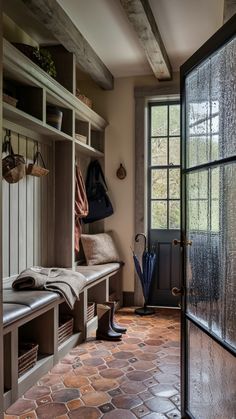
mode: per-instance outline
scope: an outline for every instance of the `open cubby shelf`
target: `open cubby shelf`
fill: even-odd
[[[74,82],[76,69],[74,60],[70,53],[60,46],[50,48],[57,65],[64,60],[70,64],[63,67],[62,71],[58,71],[58,79],[62,84],[51,77],[9,42],[4,39],[3,46],[3,73],[5,86],[7,91],[18,99],[16,107],[12,106],[7,103],[3,103],[3,116],[6,121],[12,122],[38,133],[46,138],[56,141],[63,140],[68,140],[73,142],[74,148],[76,143],[77,150],[93,157],[103,157],[104,145],[104,131],[108,123],[95,112],[78,99],[76,98],[75,93],[76,87]],[[47,106],[52,106],[60,109],[63,113],[61,130],[56,129],[47,122]],[[87,138],[86,143],[76,140],[76,134],[80,134]]]

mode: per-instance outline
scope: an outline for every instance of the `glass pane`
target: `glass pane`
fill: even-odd
[[[196,157],[190,152],[188,156],[188,166],[193,166],[195,163],[191,160],[192,155],[195,161],[196,158],[198,165],[208,161],[208,146],[210,138],[210,85],[210,64],[208,60],[196,70],[191,73],[187,78],[186,110],[187,114],[186,122],[187,126],[187,149],[189,144],[189,137],[191,137],[192,149],[193,145],[196,152]]]
[[[176,136],[180,135],[180,105],[170,105],[169,108],[169,135],[176,135]]]
[[[167,138],[152,138],[151,141],[151,165],[167,165]]]
[[[174,138],[174,137],[170,138],[169,139],[169,164],[172,165],[179,165],[180,163],[180,138],[178,137]]]
[[[219,135],[213,135],[212,138],[212,142],[211,157],[212,161],[220,159],[219,158]]]
[[[189,74],[186,79],[186,131],[187,163],[188,167],[214,160],[231,156],[236,155],[236,138],[235,133],[236,129],[235,106],[235,91],[234,87],[236,83],[236,38],[235,38],[227,44]]]
[[[224,322],[225,332],[225,340],[236,349],[236,312],[235,308],[236,294],[236,241],[235,202],[236,178],[236,163],[230,165],[226,165],[220,173],[220,225],[221,241],[220,245],[222,254],[221,257],[221,277],[224,283],[224,287],[221,288],[221,295],[218,296],[223,308],[223,302],[224,300],[225,316]]]
[[[151,197],[154,199],[166,199],[167,197],[167,170],[165,169],[154,169],[152,170],[151,187]]]
[[[169,228],[172,229],[180,229],[180,202],[178,201],[169,201]]]
[[[199,200],[199,230],[206,231],[208,228],[208,201],[204,200]]]
[[[219,201],[220,183],[219,172],[219,168],[217,168],[212,170],[211,175],[211,186],[212,190],[211,197],[211,230],[214,232],[219,232],[220,225],[219,224],[219,218],[220,214]]]
[[[235,276],[236,268],[236,242],[235,201],[236,179],[236,162],[198,173],[190,173],[187,177],[187,238],[193,241],[192,246],[187,248],[187,303],[187,311],[227,343],[236,348],[236,312],[235,308],[236,294]]]
[[[152,201],[151,206],[151,228],[154,229],[167,229],[167,202],[165,201]]]
[[[168,107],[166,106],[155,106],[151,107],[151,136],[167,136],[167,127],[168,115],[167,110],[168,112]]]
[[[169,169],[169,198],[172,199],[179,199],[180,197],[180,170],[178,169]]]
[[[236,398],[235,394],[236,384],[236,358],[225,350],[218,344],[209,337],[190,322],[188,322],[189,347],[188,362],[188,408],[190,412],[195,419],[234,419],[236,414]]]

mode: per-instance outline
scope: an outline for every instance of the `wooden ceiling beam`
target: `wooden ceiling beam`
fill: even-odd
[[[224,0],[224,8],[223,19],[223,23],[226,23],[236,12],[236,0]]]
[[[113,90],[114,82],[113,76],[92,48],[64,10],[56,0],[22,0],[24,3],[41,24],[45,26],[64,47],[69,51],[75,54],[77,62],[83,71],[90,75],[93,80],[101,87],[106,90]]]
[[[148,0],[120,0],[121,5],[126,13],[129,20],[133,26],[138,36],[140,42],[145,52],[146,56],[155,76],[156,76],[158,80],[168,80],[172,78],[172,68],[163,42],[154,17]]]

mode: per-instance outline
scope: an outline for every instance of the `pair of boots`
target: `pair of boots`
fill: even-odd
[[[98,327],[96,333],[96,338],[100,340],[120,340],[122,336],[122,334],[126,332],[127,329],[117,324],[114,319],[115,309],[115,302],[107,302],[103,304],[97,304]]]

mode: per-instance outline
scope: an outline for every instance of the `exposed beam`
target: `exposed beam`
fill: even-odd
[[[144,50],[150,65],[154,73],[158,80],[169,80],[172,76],[172,71],[168,56],[150,6],[148,0],[120,0],[129,20],[133,26],[137,34],[141,44]]]
[[[49,29],[56,39],[69,51],[75,54],[78,63],[84,72],[88,73],[95,82],[104,89],[109,90],[113,89],[114,80],[112,75],[105,65],[92,48],[64,10],[56,0],[22,0],[29,9],[42,25]]]
[[[223,23],[226,23],[236,12],[236,0],[224,0],[224,10],[223,19]]]

